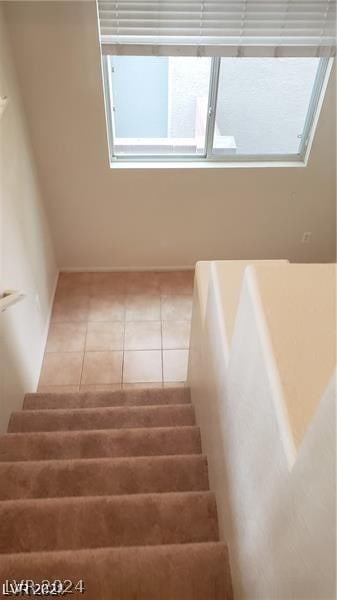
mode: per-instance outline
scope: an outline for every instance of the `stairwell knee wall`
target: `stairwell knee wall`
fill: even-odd
[[[208,454],[210,484],[217,497],[221,538],[229,544],[235,598],[251,600],[330,599],[335,598],[334,537],[335,510],[334,471],[335,452],[334,411],[335,386],[331,383],[307,434],[291,461],[285,440],[285,429],[279,426],[281,416],[275,409],[275,391],[277,387],[266,351],[267,346],[263,331],[257,321],[256,298],[252,293],[246,277],[242,291],[227,365],[216,316],[218,309],[210,282],[206,314],[201,314],[196,290],[192,325],[189,376],[192,398],[196,408],[197,422],[201,426],[203,451]]]

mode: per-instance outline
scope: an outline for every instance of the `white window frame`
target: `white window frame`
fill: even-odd
[[[269,166],[306,166],[315,132],[329,77],[334,59],[321,57],[314,84],[298,154],[270,154],[238,155],[231,153],[218,155],[212,154],[215,124],[217,98],[221,61],[221,57],[213,57],[211,66],[205,146],[205,153],[196,155],[188,154],[135,154],[119,155],[115,153],[114,139],[115,141],[113,95],[111,56],[102,54],[102,63],[107,131],[110,163],[110,167],[189,167],[206,167]]]

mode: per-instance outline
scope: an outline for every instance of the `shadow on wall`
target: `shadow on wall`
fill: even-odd
[[[209,319],[204,322],[204,307],[200,304],[199,289],[195,284],[194,292],[192,322],[191,328],[189,374],[189,383],[196,412],[197,422],[204,424],[200,431],[203,451],[206,455],[206,448],[211,456],[216,456],[216,470],[212,463],[209,472],[209,481],[210,487],[218,496],[218,490],[226,490],[226,494],[221,494],[221,502],[217,501],[220,540],[224,542],[231,540],[230,551],[231,563],[236,565],[238,581],[242,580],[238,550],[234,542],[237,538],[237,533],[230,495],[230,474],[225,455],[226,442],[221,423],[224,418],[224,405],[222,400],[226,395],[226,379],[220,375],[225,372],[221,363],[222,353],[214,350],[212,341],[218,336],[219,325],[211,312]],[[207,297],[208,304],[214,302],[212,295],[213,290],[209,290]],[[212,402],[205,404],[204,399],[209,397],[211,391]],[[207,429],[211,429],[211,436],[207,435]]]
[[[3,12],[3,2],[0,2],[0,96],[5,96],[9,99],[0,121],[0,292],[9,289],[17,290],[27,295],[24,300],[0,314],[0,431],[6,430],[10,412],[21,407],[24,393],[35,390],[41,366],[57,270],[49,227],[43,201],[44,196],[41,190],[18,83],[12,58]]]
[[[0,313],[0,416],[0,433],[6,432],[10,414],[13,410],[20,409],[23,395],[24,395],[27,381],[27,370],[25,364],[24,358],[20,352],[20,345],[15,334],[15,329],[13,326],[13,321],[8,312]]]

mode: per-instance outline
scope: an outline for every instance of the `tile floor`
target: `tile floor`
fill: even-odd
[[[193,272],[139,272],[61,273],[56,292],[50,326],[38,391],[72,391],[109,390],[132,387],[184,384],[186,378],[192,305]]]

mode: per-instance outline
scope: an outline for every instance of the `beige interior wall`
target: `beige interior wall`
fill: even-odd
[[[334,261],[335,249],[335,87],[333,80],[327,93],[308,168],[259,168],[116,170],[109,169],[101,78],[99,50],[94,2],[28,2],[6,2],[6,15],[43,186],[44,194],[60,267],[67,268],[190,266],[199,260],[287,258],[293,261]],[[311,243],[301,244],[302,233],[312,231]]]
[[[26,128],[25,119],[7,40],[1,3],[0,4],[0,96],[8,96],[9,102],[0,119],[0,293],[7,289],[17,289],[25,294],[24,300],[0,314],[0,431],[5,431],[10,411],[21,408],[24,392],[35,391],[41,365],[47,331],[49,314],[57,271],[50,235],[35,168],[34,158]]]
[[[243,261],[238,260],[234,261],[214,261],[214,265],[216,282],[215,283],[219,289],[221,304],[223,308],[223,315],[228,343],[229,345],[234,330],[235,320],[239,302],[244,272],[247,266],[252,265],[266,264],[266,261]],[[284,265],[287,264],[287,261],[267,261],[274,265],[280,263]]]
[[[296,446],[300,444],[317,408],[319,401],[336,366],[336,265],[288,265],[284,267],[277,265],[265,265],[255,265],[254,271],[281,383],[289,417],[291,429]]]

